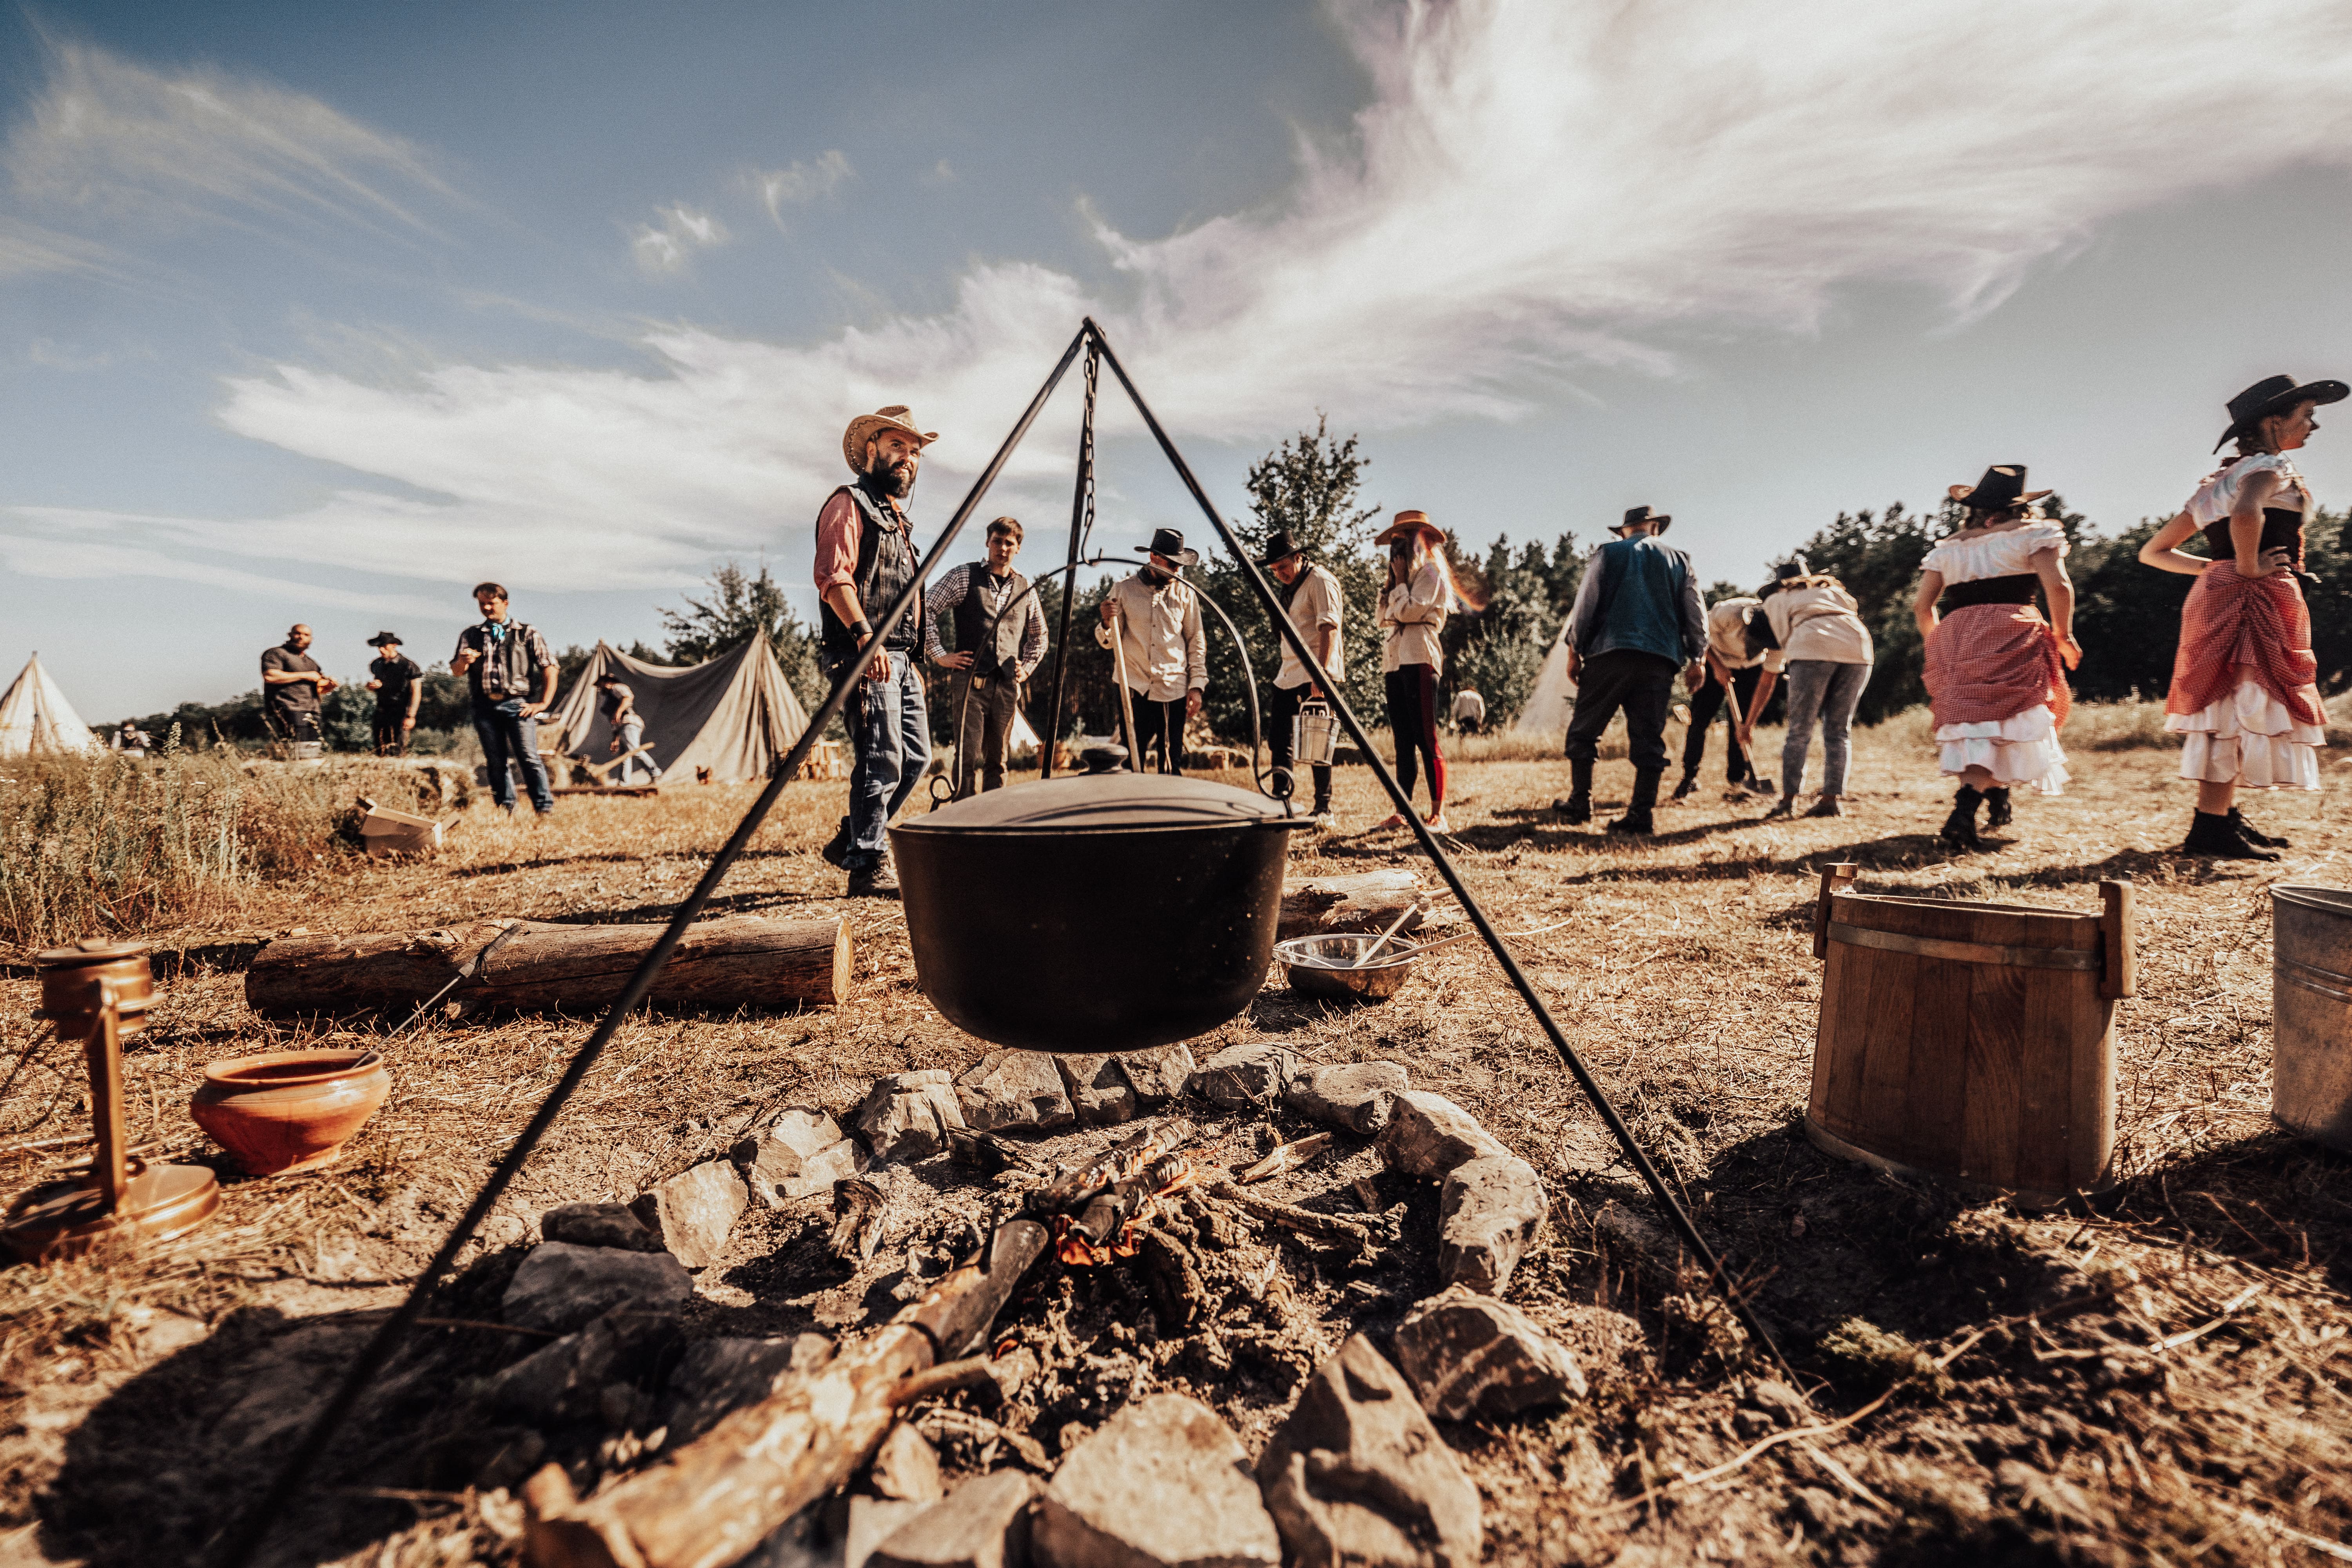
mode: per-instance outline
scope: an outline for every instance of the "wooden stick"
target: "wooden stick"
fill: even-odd
[[[2103,952],[2104,961],[2099,990],[2102,998],[2112,1002],[2137,994],[2136,916],[2136,889],[2133,884],[2116,879],[2101,882]]]
[[[1363,1247],[1370,1246],[1376,1238],[1373,1230],[1363,1222],[1321,1214],[1273,1201],[1244,1191],[1225,1180],[1209,1184],[1204,1190],[1212,1196],[1234,1204],[1255,1216],[1299,1232]]]
[[[1813,928],[1813,946],[1815,960],[1825,962],[1828,954],[1832,901],[1835,894],[1852,887],[1858,868],[1854,863],[1832,863],[1822,868]]]
[[[1390,942],[1407,921],[1420,911],[1419,902],[1415,902],[1408,905],[1380,935],[1349,967],[1361,968]]]

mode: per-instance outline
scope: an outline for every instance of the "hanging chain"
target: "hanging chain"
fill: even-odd
[[[1083,367],[1085,393],[1079,460],[1083,480],[1082,519],[1078,549],[1073,556],[1083,555],[1096,519],[1095,430],[1099,361],[1099,352],[1090,343]],[[1076,589],[1075,577],[1065,592]]]

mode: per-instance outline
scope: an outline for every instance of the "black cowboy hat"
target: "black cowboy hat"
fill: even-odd
[[[1256,563],[1261,566],[1269,566],[1292,555],[1304,553],[1304,546],[1298,543],[1287,529],[1276,531],[1266,542],[1262,554]]]
[[[2333,404],[2352,395],[2352,388],[2343,382],[2330,379],[2298,384],[2293,377],[2282,374],[2264,378],[2231,398],[2226,406],[2232,422],[2216,443],[2214,450],[2255,428],[2263,418],[2290,410],[2301,403]]]
[[[1149,553],[1160,555],[1184,567],[1197,566],[1200,559],[1198,552],[1185,548],[1182,535],[1179,530],[1160,528],[1156,530],[1147,549]]]
[[[1620,524],[1612,526],[1611,531],[1617,533],[1622,537],[1628,529],[1645,523],[1652,525],[1655,532],[1662,534],[1672,521],[1671,515],[1656,513],[1654,507],[1643,505],[1626,510]]]
[[[1975,486],[1955,485],[1948,487],[1949,497],[1969,510],[1984,511],[2001,511],[2025,501],[2032,501],[2054,493],[2048,489],[2028,491],[2024,489],[2027,471],[2025,465],[1999,465],[1989,467]]]
[[[391,631],[383,631],[367,640],[367,646],[375,647],[383,647],[387,645],[399,646],[403,640]]]
[[[1767,595],[1787,582],[1810,576],[1812,572],[1806,558],[1801,553],[1795,553],[1787,561],[1774,565],[1772,580],[1765,585],[1759,596]]]

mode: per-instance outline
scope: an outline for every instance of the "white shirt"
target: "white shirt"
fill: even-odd
[[[1155,590],[1139,573],[1115,583],[1108,596],[1118,605],[1127,685],[1132,691],[1152,701],[1171,702],[1207,684],[1204,630],[1195,590],[1179,577]],[[1111,647],[1110,627],[1097,626],[1097,640],[1101,647]]]
[[[1448,611],[1449,585],[1443,565],[1434,559],[1425,562],[1408,582],[1392,584],[1384,594],[1379,617],[1383,629],[1382,670],[1389,673],[1410,664],[1423,664],[1441,671],[1444,663],[1440,637]]]
[[[1922,561],[1921,570],[1939,572],[1947,586],[1998,577],[2034,574],[2033,556],[2053,550],[2063,559],[2070,548],[2060,522],[2042,519],[2015,528],[1948,538],[1936,545]]]
[[[1765,657],[1765,668],[1778,672],[1790,660],[1805,659],[1866,665],[1874,663],[1874,654],[1871,634],[1857,614],[1857,603],[1842,586],[1828,578],[1796,579],[1762,601],[1767,622],[1780,647]]]
[[[2306,483],[2285,454],[2259,454],[2240,460],[2207,478],[2191,498],[2186,508],[2200,528],[2229,519],[2241,485],[2254,473],[2272,472],[2278,476],[2278,485],[2268,504],[2283,510],[2307,511],[2309,494]]]
[[[1318,629],[1327,627],[1337,633],[1341,626],[1342,603],[1339,586],[1335,576],[1321,565],[1307,565],[1286,610],[1287,617],[1312,648]],[[1309,678],[1306,667],[1285,641],[1281,645],[1281,662],[1274,683],[1278,689],[1288,689],[1305,685]],[[1336,679],[1344,677],[1344,640],[1335,635],[1330,658],[1324,661],[1328,672]]]
[[[1761,607],[1761,601],[1752,596],[1727,597],[1708,607],[1706,616],[1708,647],[1728,669],[1741,669],[1754,667],[1765,661],[1764,652],[1750,654],[1746,646],[1749,615]]]

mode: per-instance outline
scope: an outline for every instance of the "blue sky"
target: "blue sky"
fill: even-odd
[[[764,558],[798,590],[848,415],[901,400],[937,430],[918,517],[941,522],[1085,310],[1097,313],[1229,511],[1248,460],[1325,411],[1371,456],[1370,500],[1425,509],[1470,542],[1597,531],[1635,501],[1669,509],[1706,577],[1748,578],[1842,509],[1931,500],[1991,461],[2024,461],[2109,530],[2176,507],[2203,472],[2226,395],[2263,374],[2351,374],[2352,10],[2333,0],[1822,0],[1446,5],[84,5],[17,10],[0,33],[0,664],[35,649],[93,721],[250,689],[258,650],[307,619],[331,670],[355,673],[380,626],[438,658],[468,613],[466,586],[494,575],[558,644],[643,637],[718,560]],[[1045,417],[992,506],[1030,518],[1032,554],[1059,556],[1076,420],[1074,387]],[[1104,458],[1106,541],[1198,521],[1129,423],[1112,423]],[[2352,500],[2352,446],[2327,429],[2305,456],[2323,504]]]

